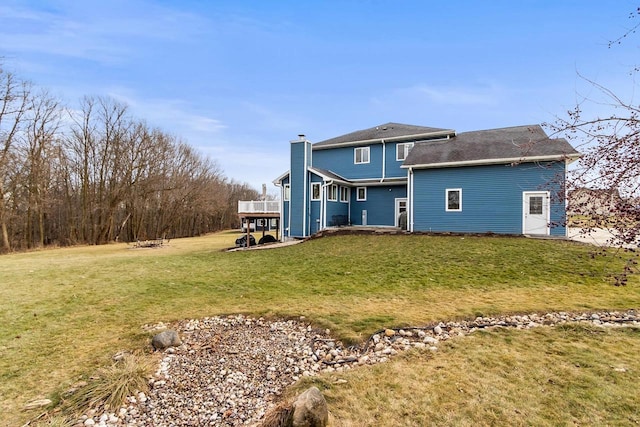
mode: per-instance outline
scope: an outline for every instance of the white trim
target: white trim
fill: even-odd
[[[385,178],[386,170],[386,147],[385,140],[383,139],[381,140],[382,144],[382,166],[381,177],[380,182],[383,182]]]
[[[413,142],[400,142],[396,144],[396,161],[404,161],[407,157],[409,153],[408,150],[406,153],[406,147],[409,146],[409,151],[414,147],[415,143]],[[402,158],[399,157],[399,149],[401,145],[403,148],[402,152],[403,150],[404,157]]]
[[[329,187],[327,197],[327,201],[331,201],[335,202],[338,201],[338,185],[333,183],[328,186]],[[331,198],[332,188],[335,188],[335,198]]]
[[[289,202],[291,198],[290,195],[291,194],[290,183],[283,185],[283,195],[282,200],[285,201]]]
[[[308,182],[310,179],[308,172],[309,163],[308,160],[307,145],[311,146],[310,143],[307,143],[306,139],[302,138],[303,139],[302,143],[304,152],[304,167],[303,190],[303,198],[302,205],[303,209],[302,216],[302,236],[305,237],[308,235],[307,230],[307,215],[309,214],[308,210],[307,201]],[[308,151],[311,152],[311,150]]]
[[[408,165],[402,165],[401,168],[427,169],[428,168],[439,168],[465,166],[500,164],[522,163],[542,161],[574,160],[582,156],[580,155],[569,155],[559,154],[561,155],[545,156],[533,156],[529,157],[507,158],[484,159],[453,162],[448,162]]]
[[[450,136],[456,136],[456,130],[443,130],[435,132],[410,135],[404,135],[393,137],[385,137],[383,141],[389,142],[404,141],[402,140],[409,141],[411,140],[416,141],[433,140],[438,139],[432,137],[440,136],[444,139],[449,139]],[[320,142],[316,143],[313,147],[314,150],[332,149],[333,148],[353,146],[377,143],[382,143],[382,139],[367,139],[369,140],[350,141],[325,145],[317,146]]]
[[[284,178],[290,174],[290,171],[287,171],[281,175],[273,181],[271,182],[276,186],[281,186],[282,184],[282,180],[284,180]]]
[[[407,196],[409,200],[408,202],[409,212],[408,222],[409,224],[409,231],[412,232],[414,231],[414,198],[413,194],[414,188],[414,178],[413,169],[409,167],[407,182],[408,180]]]
[[[342,183],[346,185],[350,185],[350,180],[348,180],[330,171],[335,176],[331,176],[327,175],[316,168],[312,167],[311,165],[308,169],[308,170],[327,181],[333,181]]]
[[[407,212],[407,221],[408,219],[408,199],[407,197],[404,197],[400,198],[395,198],[394,201],[394,207],[395,227],[399,227],[399,208],[400,202],[404,201],[405,203],[405,212]]]
[[[370,162],[370,146],[366,146],[364,147],[355,147],[354,150],[354,164],[369,164]],[[357,154],[360,149],[363,153],[366,152],[367,161],[362,161],[358,162],[357,159]],[[360,155],[361,159],[362,159],[363,155]]]
[[[340,186],[338,192],[339,190],[339,201],[342,203],[348,203],[349,201],[350,196],[349,191],[349,187],[344,186]],[[343,199],[343,191],[345,196],[344,201]]]
[[[322,187],[321,189],[322,183],[320,182],[311,182],[310,191],[310,201],[321,201],[322,191]],[[314,199],[314,186],[318,186],[318,197]]]
[[[523,191],[522,206],[522,234],[531,234],[526,232],[526,209],[527,205],[526,200],[527,196],[536,195],[540,195],[544,197],[543,210],[546,205],[546,212],[543,212],[545,215],[546,226],[544,235],[550,235],[550,216],[551,208],[550,191]]]
[[[356,201],[366,201],[367,199],[367,187],[365,186],[358,186],[360,187],[356,187]],[[360,189],[363,189],[364,191],[364,198],[361,198],[359,197]]]
[[[462,200],[463,202],[462,193],[462,188],[448,188],[446,189],[445,190],[445,211],[448,212],[462,212],[462,205],[463,207]],[[449,192],[453,192],[458,190],[459,194],[459,208],[457,209],[450,209],[449,206]]]
[[[387,185],[406,184],[406,177],[388,177],[383,180],[376,178],[367,178],[353,179],[348,181],[348,184],[352,185],[355,184],[366,184],[369,186],[382,185],[386,186]]]

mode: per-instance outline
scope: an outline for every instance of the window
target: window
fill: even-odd
[[[328,200],[333,201],[337,201],[337,185],[334,184],[328,187],[328,194],[327,196]]]
[[[462,211],[462,189],[446,189],[446,211],[450,212],[457,212]]]
[[[354,163],[357,164],[362,164],[369,163],[370,161],[370,147],[358,147],[354,149]]]
[[[348,202],[349,198],[349,188],[345,187],[340,187],[340,201],[343,202]]]
[[[356,200],[359,201],[366,201],[367,193],[367,188],[365,187],[357,187],[357,193]]]
[[[529,214],[532,215],[542,215],[543,213],[543,197],[541,196],[533,196],[529,197]]]
[[[284,193],[283,200],[285,201],[289,201],[290,199],[290,184],[285,184],[284,187]]]
[[[405,160],[407,156],[413,147],[415,143],[412,142],[408,143],[398,143],[396,146],[396,159],[397,161],[401,161]]]
[[[321,198],[321,183],[312,183],[311,186],[311,200],[320,200]]]

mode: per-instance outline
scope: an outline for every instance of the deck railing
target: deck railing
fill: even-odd
[[[276,200],[277,201],[238,201],[238,213],[280,213],[280,201]]]

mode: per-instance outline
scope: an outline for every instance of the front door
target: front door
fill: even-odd
[[[407,229],[407,198],[395,198],[395,226],[401,228],[405,230]]]
[[[549,192],[523,192],[523,234],[549,235],[550,210],[549,201]]]

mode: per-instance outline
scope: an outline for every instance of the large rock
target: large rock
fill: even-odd
[[[326,401],[319,389],[315,387],[311,387],[299,396],[293,404],[293,410],[292,427],[325,427],[328,422],[328,409]]]
[[[328,422],[328,410],[326,402],[320,391],[316,387],[312,387],[298,396],[293,402],[287,401],[281,403],[267,413],[258,427],[325,427]]]
[[[160,350],[181,345],[182,343],[177,332],[174,330],[166,330],[155,335],[152,339],[152,345],[156,350]]]

